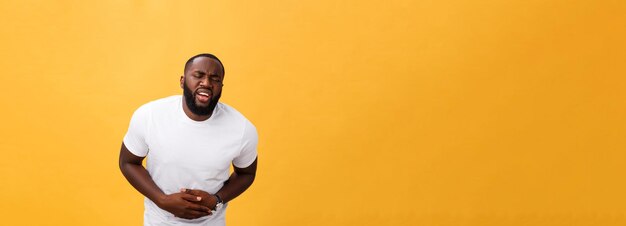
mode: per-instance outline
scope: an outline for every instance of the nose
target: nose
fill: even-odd
[[[209,80],[208,76],[204,76],[202,77],[204,78],[200,79],[200,83],[199,86],[202,87],[209,87],[210,85],[210,78]]]

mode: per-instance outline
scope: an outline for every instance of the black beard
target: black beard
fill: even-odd
[[[221,96],[221,92],[211,98],[208,106],[204,107],[197,106],[195,102],[195,97],[193,93],[187,86],[185,80],[183,83],[183,91],[185,102],[188,108],[193,114],[201,116],[211,115],[219,100]]]

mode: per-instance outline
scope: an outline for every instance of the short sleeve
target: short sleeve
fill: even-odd
[[[233,159],[233,166],[240,168],[245,168],[249,166],[253,163],[257,156],[257,152],[258,136],[257,131],[254,125],[250,122],[246,120],[246,122],[242,139],[242,147],[241,151],[239,155]]]
[[[123,140],[124,144],[129,151],[133,154],[140,157],[145,157],[148,152],[148,146],[146,140],[146,136],[148,129],[149,116],[148,106],[144,105],[137,109],[134,113],[131,119],[128,130]]]

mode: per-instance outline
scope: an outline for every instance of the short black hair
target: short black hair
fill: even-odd
[[[207,57],[215,60],[219,62],[219,63],[222,67],[222,74],[224,77],[225,73],[225,69],[223,64],[215,55],[208,53],[200,53],[202,54],[198,54],[188,59],[186,63],[185,62],[184,73],[186,73],[186,72],[192,63],[196,58],[203,57]]]

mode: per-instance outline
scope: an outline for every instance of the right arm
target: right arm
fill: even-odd
[[[144,157],[140,157],[133,154],[127,149],[124,143],[122,143],[119,159],[119,166],[122,173],[131,185],[138,191],[146,197],[153,201],[157,206],[171,213],[180,218],[193,219],[209,215],[211,210],[209,208],[192,202],[200,201],[198,196],[182,193],[177,193],[166,195],[154,182],[147,171],[142,164]]]

